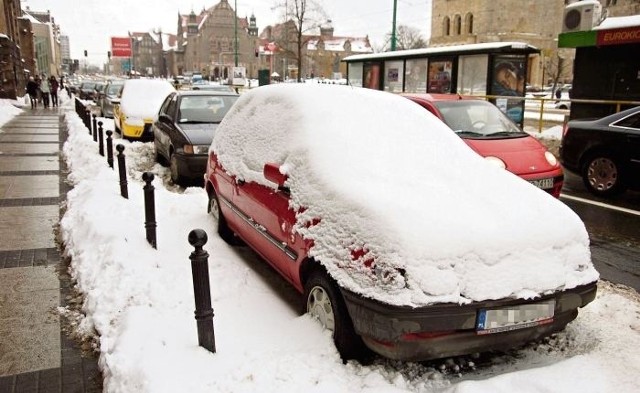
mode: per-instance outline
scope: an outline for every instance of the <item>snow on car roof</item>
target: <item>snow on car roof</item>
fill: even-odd
[[[165,80],[155,79],[132,79],[125,81],[120,106],[122,111],[129,117],[134,117],[143,119],[148,118],[155,118],[162,103],[169,93],[175,90],[173,86]]]
[[[419,306],[440,302],[465,302],[512,297],[527,298],[565,288],[570,288],[596,280],[599,276],[591,264],[588,235],[581,220],[564,204],[514,175],[493,165],[475,153],[445,125],[418,105],[397,95],[367,89],[330,85],[282,84],[260,87],[243,94],[218,128],[211,147],[229,174],[274,188],[263,176],[263,165],[269,162],[281,165],[281,172],[288,174],[292,208],[298,212],[296,230],[314,242],[310,255],[320,261],[344,288],[390,304]],[[366,254],[356,261],[350,250],[366,250]],[[375,260],[375,269],[365,268],[365,260]],[[306,225],[317,218],[321,221],[314,225]]]

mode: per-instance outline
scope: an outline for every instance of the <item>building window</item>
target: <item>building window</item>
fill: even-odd
[[[459,15],[455,15],[454,20],[454,30],[456,35],[461,35],[461,16]]]
[[[449,36],[450,34],[450,18],[447,16],[446,16],[443,21],[443,35],[445,36]]]
[[[473,14],[469,13],[465,16],[466,33],[469,34],[473,34]]]

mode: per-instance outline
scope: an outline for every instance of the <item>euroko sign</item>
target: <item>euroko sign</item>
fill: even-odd
[[[633,26],[624,28],[606,29],[563,33],[559,35],[558,44],[559,47],[572,48],[594,46],[604,46],[640,43],[640,26]]]
[[[608,45],[612,45],[634,43],[640,43],[640,25],[635,27],[623,28],[618,29],[606,30],[597,31],[597,46]]]

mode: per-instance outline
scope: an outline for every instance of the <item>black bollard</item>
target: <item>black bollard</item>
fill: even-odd
[[[202,248],[207,241],[207,235],[205,231],[201,229],[193,229],[188,236],[188,241],[195,249],[190,255],[193,281],[195,304],[195,318],[197,322],[198,338],[198,344],[213,353],[216,353],[213,320],[214,313],[211,304],[210,284],[208,266],[208,253]]]
[[[102,121],[98,121],[98,134],[99,150],[99,154],[104,157],[104,150],[103,131],[103,126],[102,128],[103,123]]]
[[[92,121],[93,139],[95,143],[97,140],[97,131],[96,118],[96,114],[93,114],[92,117]]]
[[[107,162],[109,166],[109,167],[113,169],[113,144],[112,137],[111,137],[113,133],[111,130],[107,130],[106,133],[107,137],[106,140],[107,158]]]
[[[116,146],[118,153],[117,159],[118,159],[119,172],[120,184],[121,196],[128,199],[128,191],[126,171],[125,160],[125,156],[123,152],[125,148],[121,143]]]
[[[157,249],[156,229],[157,225],[155,217],[154,186],[151,184],[154,178],[153,173],[149,172],[143,172],[142,178],[146,185],[143,187],[144,193],[145,219],[146,238],[148,242],[153,248]]]
[[[91,119],[91,115],[89,110],[85,107],[84,112],[84,118],[83,118],[85,126],[89,129],[89,135],[92,135]]]

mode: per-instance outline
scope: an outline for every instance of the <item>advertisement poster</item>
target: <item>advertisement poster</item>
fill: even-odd
[[[450,60],[445,60],[443,61],[433,61],[429,62],[428,85],[428,93],[451,93],[452,85],[451,79],[453,62]]]
[[[380,64],[365,64],[363,72],[364,72],[364,76],[363,87],[379,90],[380,88]]]
[[[244,67],[233,67],[232,72],[233,72],[233,76],[232,81],[233,81],[233,85],[237,85],[244,86],[246,81],[246,68]]]
[[[506,109],[503,110],[509,118],[521,127],[523,126],[524,106],[524,99],[510,99],[505,97],[511,96],[516,97],[524,97],[524,90],[526,74],[526,56],[522,55],[503,55],[494,57],[490,95],[500,96],[501,98],[506,100]]]

